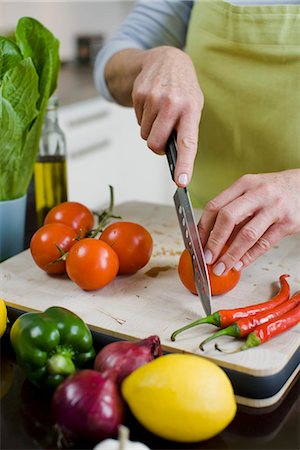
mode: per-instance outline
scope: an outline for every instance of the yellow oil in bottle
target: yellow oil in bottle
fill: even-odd
[[[45,217],[49,210],[58,204],[67,200],[67,180],[66,161],[65,157],[54,155],[56,156],[48,156],[39,158],[35,164],[34,172],[35,184],[35,197],[37,217],[37,226],[42,226]]]

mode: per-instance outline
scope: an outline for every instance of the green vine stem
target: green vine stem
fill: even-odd
[[[96,212],[92,212],[97,216],[98,220],[98,226],[94,229],[87,233],[86,237],[89,237],[94,238],[100,233],[101,233],[110,220],[111,219],[121,219],[121,216],[116,215],[113,213],[114,203],[114,191],[113,187],[109,184],[110,194],[110,202],[109,207],[100,213]]]

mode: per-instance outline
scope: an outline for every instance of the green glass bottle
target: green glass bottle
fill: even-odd
[[[59,125],[58,118],[58,97],[51,97],[48,102],[47,110],[44,123],[39,147],[39,151],[35,165],[34,172],[35,199],[37,218],[37,224],[39,228],[42,225],[45,217],[49,210],[58,204],[67,200],[67,169],[66,162],[67,158],[65,137],[63,132]]]

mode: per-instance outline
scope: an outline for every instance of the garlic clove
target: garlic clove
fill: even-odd
[[[102,441],[95,446],[93,450],[118,450],[120,449],[120,445],[119,440],[111,439],[107,439]],[[136,441],[131,441],[129,440],[125,443],[124,450],[150,450],[150,448],[144,444],[140,442]]]
[[[129,441],[129,429],[123,425],[119,425],[118,430],[118,440],[111,439],[107,439],[101,442],[94,447],[94,450],[150,450],[150,448],[144,444],[140,442],[136,441]]]

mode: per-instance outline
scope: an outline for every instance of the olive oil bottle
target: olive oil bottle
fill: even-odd
[[[56,96],[49,99],[39,147],[39,151],[35,165],[34,172],[35,200],[37,217],[37,225],[41,226],[48,211],[58,204],[67,200],[67,178],[66,155],[66,143],[64,134],[59,125],[58,120],[58,100]]]

